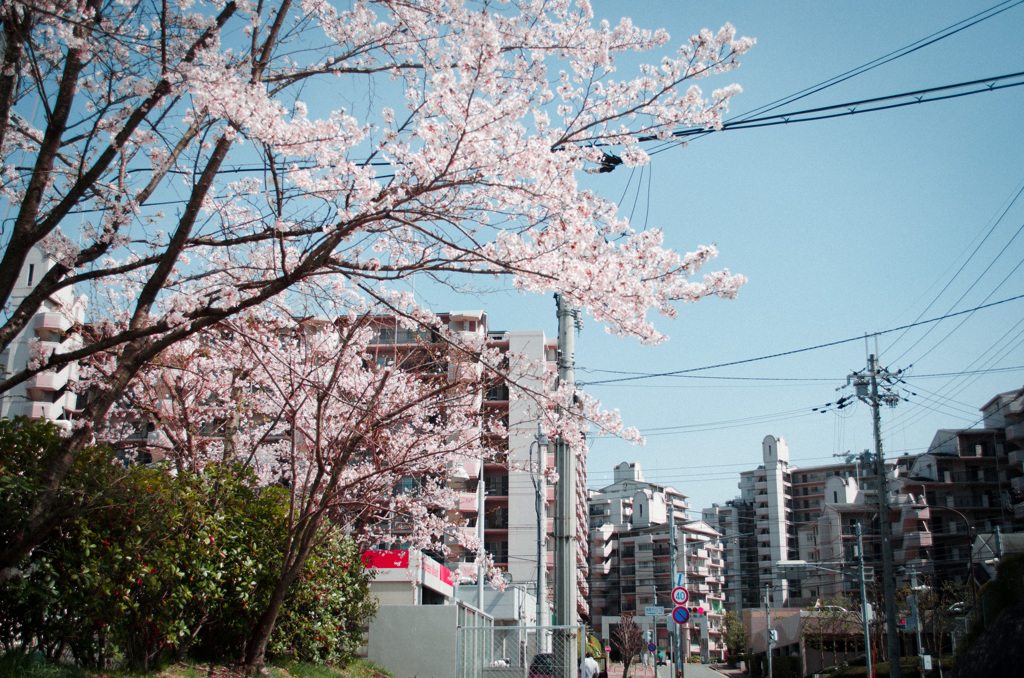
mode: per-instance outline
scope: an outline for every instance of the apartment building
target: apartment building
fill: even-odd
[[[74,289],[67,286],[47,299],[24,329],[7,348],[0,352],[0,369],[6,374],[14,374],[26,368],[32,358],[56,352],[69,352],[81,346],[80,331],[84,315],[84,300],[76,299]],[[47,419],[68,430],[78,410],[77,396],[73,387],[78,378],[79,365],[72,363],[59,370],[43,372],[18,385],[0,397],[0,417],[9,418],[24,416],[34,419]],[[38,247],[32,247],[12,294],[11,307],[15,309],[33,289],[38,280],[53,266],[54,261]]]
[[[704,510],[704,521],[724,535],[727,606],[738,611],[761,606],[766,586],[772,590],[775,606],[804,607],[822,598],[843,594],[858,597],[859,582],[850,573],[856,560],[856,527],[860,524],[868,573],[881,572],[881,546],[878,519],[878,481],[872,452],[849,456],[839,463],[801,467],[789,463],[789,450],[783,438],[767,435],[762,442],[762,466],[740,473],[740,497]],[[925,576],[965,581],[978,557],[972,540],[985,535],[985,544],[995,544],[995,534],[1024,533],[1024,389],[997,394],[981,408],[983,428],[938,430],[926,453],[885,460],[894,562],[897,568],[911,567]],[[804,571],[776,567],[782,560],[803,560],[810,564]],[[840,570],[829,575],[822,567]]]
[[[899,492],[895,501],[900,510],[893,532],[897,563],[908,563],[927,576],[964,582],[971,575],[975,536],[983,534],[1024,532],[1024,491],[1024,470],[1022,464],[1024,437],[1024,393],[1024,389],[998,394],[981,408],[984,428],[937,431],[927,451],[913,459],[900,479]]]
[[[600,637],[607,639],[623,612],[635,612],[638,625],[652,631],[652,638],[663,651],[670,647],[669,637],[674,624],[668,617],[673,607],[670,595],[673,587],[672,538],[669,527],[670,511],[675,525],[676,573],[686,573],[686,583],[691,597],[687,605],[695,612],[690,622],[683,626],[684,644],[692,655],[721,658],[724,652],[722,617],[724,613],[724,564],[721,534],[702,520],[688,520],[686,496],[673,488],[644,481],[640,464],[623,462],[614,467],[613,484],[589,493],[589,511],[591,543],[591,624]],[[665,612],[653,616],[645,615],[647,607],[661,607]]]
[[[819,570],[811,577],[810,571],[780,570],[775,563],[787,560],[832,562],[847,550],[853,534],[850,519],[872,506],[877,480],[871,453],[855,455],[834,464],[800,467],[790,463],[790,450],[784,438],[769,435],[762,439],[762,465],[740,473],[738,497],[724,504],[715,504],[702,512],[707,523],[723,534],[725,549],[727,606],[736,612],[761,606],[766,588],[773,592],[773,604],[783,607],[802,607],[842,590],[843,582],[834,583]],[[877,542],[877,534],[867,535],[868,545]]]
[[[702,509],[702,520],[721,535],[722,550],[724,565],[724,576],[723,589],[726,607],[737,612],[745,608],[758,607],[760,591],[757,565],[756,526],[753,506],[738,498],[721,505],[714,503],[711,508]]]
[[[529,393],[542,393],[555,386],[557,371],[557,340],[538,330],[491,330],[484,310],[442,312],[439,316],[450,331],[499,351],[512,376],[511,382],[482,383],[474,405],[502,419],[507,429],[507,438],[490,440],[490,444],[505,451],[497,460],[462,459],[448,480],[460,493],[458,505],[448,517],[475,538],[479,535],[482,521],[484,547],[504,572],[510,588],[528,593],[533,601],[540,590],[540,625],[550,624],[554,558],[552,538],[555,508],[555,488],[538,469],[555,470],[554,441],[538,440],[538,405]],[[393,318],[376,318],[377,335],[371,351],[379,361],[412,354],[437,338],[425,332],[402,329]],[[586,568],[588,549],[586,510],[586,458],[579,456],[576,467],[577,507],[577,612],[582,619],[589,615]],[[453,541],[446,565],[455,572],[459,584],[457,596],[477,605],[477,587],[466,586],[477,579],[476,553],[464,551]],[[448,368],[479,380],[481,367],[445,357]],[[481,608],[490,613],[503,608],[502,596],[487,591]],[[531,602],[517,621],[537,623],[536,602]]]

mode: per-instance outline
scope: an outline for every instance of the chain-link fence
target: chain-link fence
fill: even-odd
[[[486,627],[459,627],[457,642],[457,678],[577,678],[580,639],[584,637],[584,627],[570,626],[526,627],[522,626],[490,626]]]

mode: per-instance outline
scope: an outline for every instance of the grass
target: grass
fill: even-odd
[[[180,662],[147,672],[113,671],[95,672],[79,667],[53,663],[28,655],[12,652],[0,657],[0,678],[236,678],[243,675],[232,667],[220,665],[209,665]],[[265,674],[271,678],[393,678],[391,674],[373,663],[363,660],[358,660],[345,667],[329,666],[301,663],[287,662],[277,666],[268,666]]]

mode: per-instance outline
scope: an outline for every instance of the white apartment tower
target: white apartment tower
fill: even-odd
[[[481,464],[480,458],[464,458],[449,480],[460,493],[459,503],[450,517],[465,524],[460,528],[476,538],[480,534],[482,506],[483,545],[498,567],[504,570],[510,587],[541,597],[540,625],[550,625],[554,558],[552,537],[555,508],[555,486],[546,480],[543,470],[555,470],[554,443],[538,441],[539,405],[530,393],[544,393],[555,385],[557,374],[557,340],[538,330],[493,331],[489,328],[487,315],[483,310],[440,312],[439,316],[449,329],[473,340],[480,340],[504,354],[514,383],[489,384],[479,392],[477,406],[505,420],[508,436],[491,444],[508,451],[502,458]],[[378,336],[372,350],[379,359],[415,352],[420,342],[432,340],[426,333],[400,328],[393,318],[377,318]],[[581,495],[575,512],[577,520],[577,563],[582,563],[577,575],[577,612],[584,617],[588,613],[586,568],[587,552],[585,497]],[[461,581],[458,597],[476,606],[478,587],[470,585],[478,576],[474,553],[463,552],[454,544],[447,564]],[[482,610],[500,616],[501,598],[486,585]],[[577,488],[586,488],[585,458],[582,454],[577,463]],[[517,621],[538,623],[536,604],[529,604]],[[459,365],[456,369],[480,373],[480,365]]]
[[[675,571],[680,574],[685,570],[691,599],[687,606],[705,611],[693,616],[685,628],[689,654],[706,657],[723,657],[724,571],[723,548],[719,533],[704,521],[687,519],[686,496],[673,488],[645,482],[640,464],[624,462],[615,467],[612,485],[589,492],[591,603],[591,626],[602,639],[609,639],[612,627],[624,612],[635,612],[637,624],[652,631],[652,639],[663,652],[669,648],[669,615],[673,606],[669,596],[675,584],[672,580],[672,541],[668,519],[671,513],[676,529]],[[665,613],[655,616],[644,615],[648,606],[664,608]]]
[[[42,306],[12,343],[0,353],[0,369],[7,375],[14,374],[26,368],[32,358],[56,352],[67,352],[81,346],[78,331],[84,318],[84,299],[76,300],[74,290],[69,286],[60,290],[42,302]],[[42,372],[16,386],[0,397],[0,417],[9,418],[24,416],[35,419],[50,419],[63,428],[69,428],[77,410],[77,396],[71,387],[78,378],[79,365],[72,363],[59,370]],[[34,288],[38,281],[53,265],[54,261],[38,247],[33,247],[11,296],[10,309],[16,308]]]

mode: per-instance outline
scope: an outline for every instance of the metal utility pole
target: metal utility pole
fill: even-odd
[[[576,495],[576,460],[572,450],[567,446],[561,437],[556,442],[556,469],[559,477],[556,496],[555,539],[555,587],[554,596],[556,624],[563,627],[573,627],[577,626],[576,510],[578,501]],[[575,331],[579,325],[579,312],[561,295],[557,295],[558,343],[558,369],[559,385],[571,389],[575,387],[574,341]],[[555,656],[561,658],[565,678],[577,678],[577,641],[574,633],[567,628],[556,635]]]
[[[859,582],[861,601],[862,618],[864,637],[866,668],[866,677],[873,678],[870,629],[867,611],[868,609],[868,603],[866,595],[863,540],[862,529],[860,522],[856,523],[856,535],[858,543],[858,554]]]
[[[880,373],[886,381],[899,376],[878,368],[876,354],[869,354],[866,372],[858,372],[848,378],[854,383],[857,397],[871,406],[872,412],[875,447],[875,472],[877,480],[877,494],[883,565],[883,592],[887,634],[887,650],[891,678],[901,678],[899,663],[900,654],[895,595],[895,575],[893,561],[887,480],[881,441],[879,406],[881,400],[893,407],[899,401],[899,397],[888,390],[880,397],[878,379]]]
[[[545,556],[546,538],[546,514],[543,508],[543,495],[545,487],[544,470],[546,466],[548,439],[542,432],[540,423],[538,423],[536,436],[530,447],[530,461],[533,462],[533,446],[537,446],[538,455],[537,468],[532,470],[531,475],[535,490],[535,505],[537,524],[537,560],[536,619],[538,638],[538,648],[542,650],[547,646],[542,640],[540,627],[546,626],[544,607],[546,600],[546,584],[545,580],[546,568]]]
[[[674,587],[678,577],[677,564],[677,556],[678,552],[674,514],[675,513],[674,500],[670,498],[669,507],[669,522],[671,573],[671,579]],[[680,626],[677,622],[672,629],[672,651],[673,663],[676,668],[676,676],[683,677],[685,673],[685,658],[681,653]],[[683,553],[684,559],[682,582],[684,589],[686,585],[685,548],[685,541],[684,543]]]
[[[766,650],[767,672],[767,678],[773,678],[772,661],[772,632],[770,620],[770,599],[771,585],[766,583],[765,588],[766,593],[765,597],[766,615]]]
[[[477,534],[479,542],[480,563],[477,568],[477,606],[482,614],[484,610],[484,589],[485,569],[483,563],[483,558],[486,552],[485,545],[485,515],[486,511],[485,500],[484,458],[480,457],[480,463],[477,490]]]

